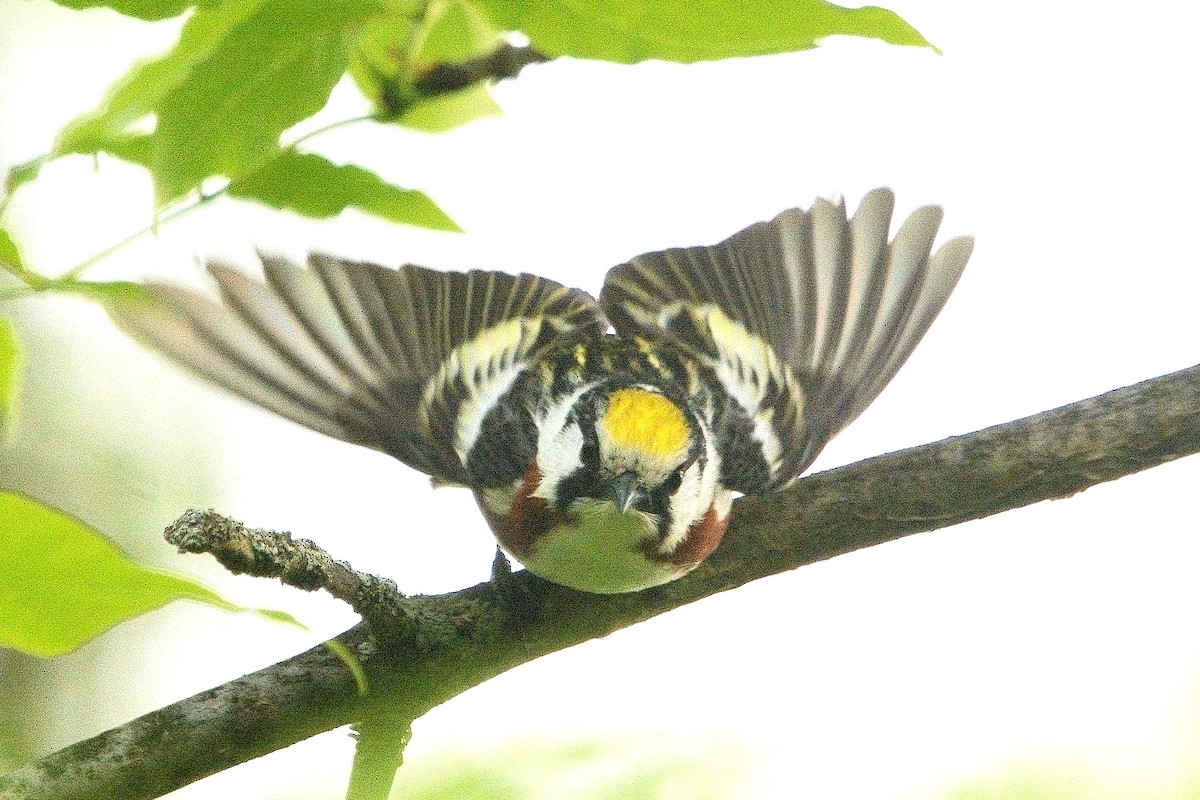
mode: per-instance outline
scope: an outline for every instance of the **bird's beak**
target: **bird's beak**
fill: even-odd
[[[614,502],[622,514],[627,512],[640,495],[641,491],[636,473],[627,471],[614,478],[609,484],[609,491]]]

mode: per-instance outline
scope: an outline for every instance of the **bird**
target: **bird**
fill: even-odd
[[[793,208],[712,244],[645,253],[609,270],[597,297],[542,277],[485,270],[440,271],[412,264],[391,268],[312,253],[303,266],[263,253],[261,279],[217,259],[207,263],[217,294],[159,280],[146,284],[138,300],[109,307],[110,316],[131,336],[209,381],[294,422],[346,442],[385,452],[440,484],[469,487],[501,550],[539,578],[584,592],[610,594],[647,590],[688,574],[714,552],[727,529],[734,494],[762,494],[786,488],[800,476],[830,439],[863,412],[901,367],[947,301],[973,250],[972,237],[955,237],[932,251],[943,216],[939,206],[917,208],[889,239],[895,195],[881,187],[867,193],[851,217],[843,200],[817,198],[809,209]]]

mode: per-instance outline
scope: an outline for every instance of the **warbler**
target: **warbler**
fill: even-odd
[[[111,308],[112,316],[133,336],[224,388],[311,429],[391,455],[440,483],[470,487],[501,548],[538,577],[590,593],[630,592],[666,583],[691,571],[717,547],[727,527],[733,493],[756,494],[784,488],[801,474],[831,437],[859,415],[896,373],[946,302],[972,251],[971,237],[954,238],[930,255],[943,213],[934,205],[916,210],[888,242],[894,195],[885,187],[869,192],[849,219],[843,202],[817,199],[809,210],[792,209],[710,246],[674,248],[639,256],[608,271],[598,299],[545,278],[491,271],[445,272],[409,265],[395,269],[312,254],[306,268],[263,255],[263,281],[218,261],[208,264],[221,299],[178,285],[150,283],[144,301]]]

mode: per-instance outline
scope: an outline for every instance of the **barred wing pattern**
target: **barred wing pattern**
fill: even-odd
[[[306,269],[277,258],[262,257],[265,284],[219,262],[209,264],[223,301],[178,285],[151,284],[147,300],[110,308],[110,315],[130,334],[217,384],[287,418],[338,439],[380,450],[445,483],[473,483],[464,465],[491,399],[503,393],[547,345],[566,333],[589,329],[598,338],[608,326],[593,297],[537,276],[482,271],[442,272],[409,265],[395,270],[313,254]],[[493,472],[522,473],[536,446],[536,441],[514,442],[510,465],[491,465]]]
[[[719,389],[714,418],[724,447],[722,481],[735,490],[753,494],[787,485],[806,468],[829,439],[859,415],[893,377],[942,308],[966,264],[974,242],[969,236],[952,239],[930,256],[943,213],[932,205],[914,211],[889,244],[888,233],[895,198],[883,187],[867,194],[852,218],[847,219],[844,204],[818,199],[810,210],[790,209],[768,222],[754,224],[716,245],[673,249],[643,255],[609,271],[599,303],[619,334],[667,342],[692,354],[706,366]]]

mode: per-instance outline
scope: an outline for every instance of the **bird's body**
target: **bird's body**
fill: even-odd
[[[143,301],[109,310],[130,333],[226,388],[317,431],[385,452],[443,483],[469,486],[501,546],[537,575],[572,588],[601,593],[633,591],[671,581],[699,565],[719,543],[728,523],[732,492],[759,493],[785,487],[807,467],[826,442],[869,404],[900,367],[943,305],[970,255],[971,240],[957,238],[930,255],[941,216],[936,206],[918,209],[888,242],[893,195],[882,189],[869,193],[852,219],[841,205],[818,199],[810,211],[794,209],[713,245],[648,253],[610,270],[599,299],[542,278],[485,271],[439,272],[409,265],[396,270],[313,255],[308,269],[264,257],[265,284],[223,265],[211,264],[224,302],[179,287],[157,284]]]
[[[538,435],[538,456],[522,474],[498,486],[475,489],[477,501],[502,547],[538,575],[557,583],[610,593],[664,583],[690,570],[715,548],[727,525],[732,493],[717,482],[719,458],[709,427],[714,398],[711,385],[699,378],[699,368],[687,355],[639,338],[629,340],[609,335],[582,341],[566,341],[549,350],[498,405],[527,408]],[[624,475],[643,475],[650,488],[626,497],[626,509],[615,495],[614,482]],[[600,449],[615,451],[604,468],[575,466],[599,462]],[[482,448],[474,456],[489,464],[501,461]],[[583,449],[596,449],[597,457],[580,457]],[[565,469],[552,462],[558,457],[570,462]],[[680,486],[670,485],[662,486],[678,473]],[[547,474],[564,476],[558,481],[546,481]],[[644,461],[663,459],[658,468]],[[489,440],[486,421],[483,441]]]

